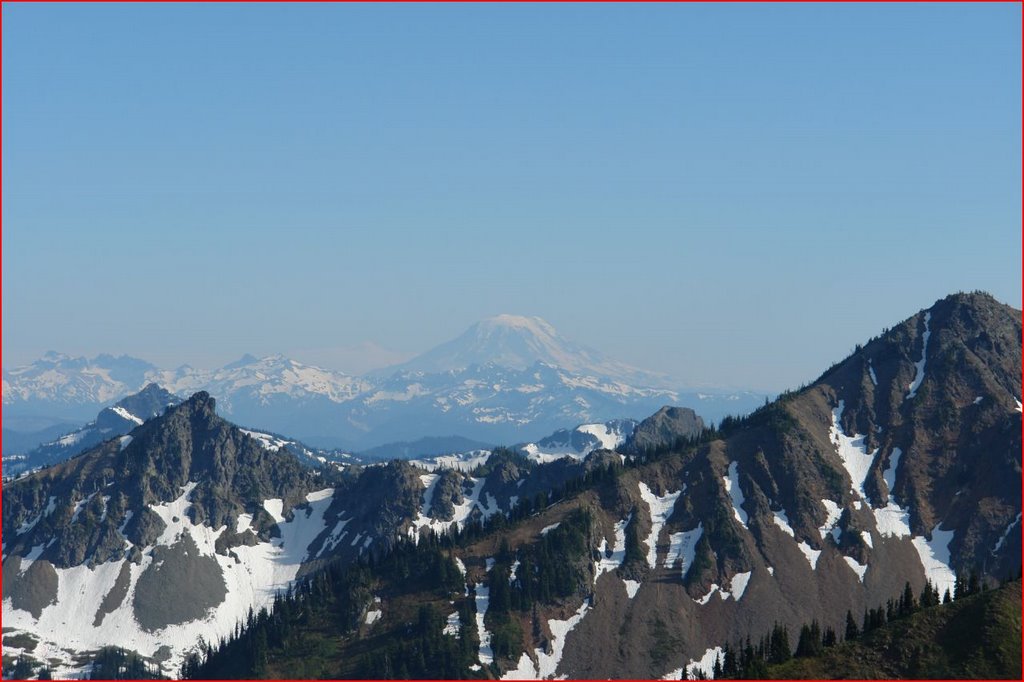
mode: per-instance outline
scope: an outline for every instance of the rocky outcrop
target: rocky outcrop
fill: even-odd
[[[624,451],[636,453],[674,446],[678,440],[697,437],[705,427],[703,420],[691,408],[665,406],[649,417],[640,422],[625,444]]]

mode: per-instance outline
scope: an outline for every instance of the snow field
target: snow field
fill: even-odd
[[[135,619],[132,605],[139,578],[152,564],[154,558],[147,548],[139,565],[128,562],[129,580],[128,593],[117,608],[104,616],[100,626],[94,627],[91,615],[97,613],[104,598],[112,589],[126,559],[107,562],[92,568],[82,565],[66,569],[55,568],[58,578],[58,603],[44,608],[38,620],[25,611],[14,608],[9,598],[2,603],[4,626],[31,633],[39,639],[35,656],[63,661],[54,668],[57,676],[81,675],[68,651],[94,650],[103,646],[131,644],[131,648],[146,656],[153,656],[160,647],[167,645],[172,649],[171,658],[164,665],[165,672],[175,675],[186,655],[201,638],[208,642],[214,642],[233,631],[237,622],[244,619],[249,610],[270,606],[275,595],[293,581],[311,543],[324,529],[323,516],[332,499],[333,488],[307,495],[310,511],[296,510],[292,523],[278,522],[282,537],[252,546],[238,546],[231,550],[239,559],[214,553],[216,540],[226,529],[192,524],[187,515],[190,495],[197,484],[191,482],[181,488],[182,494],[171,502],[149,507],[168,525],[155,544],[161,546],[173,546],[186,534],[195,542],[200,555],[213,557],[219,566],[226,590],[225,599],[199,620],[173,625],[151,632],[142,628]],[[280,513],[280,500],[268,500],[264,505]],[[252,515],[243,515],[236,527],[248,528]],[[69,618],[68,614],[88,614],[84,617]]]
[[[731,499],[735,518],[739,521],[744,528],[747,528],[748,516],[742,507],[745,499],[739,485],[738,470],[738,463],[734,461],[730,463],[727,476],[723,478],[725,488]]]
[[[684,578],[695,557],[695,548],[703,533],[702,522],[694,529],[669,535],[670,545],[664,564],[665,568],[671,568],[677,560],[681,560],[680,578]]]
[[[921,359],[915,365],[915,378],[908,387],[908,393],[904,399],[910,399],[914,398],[925,376],[925,368],[927,356],[927,348],[930,336],[930,327],[931,311],[925,313],[924,320],[925,331],[922,336],[922,352]]]
[[[678,499],[685,490],[685,486],[675,493],[668,493],[660,497],[656,496],[646,484],[641,481],[639,487],[641,497],[648,506],[651,518],[652,528],[646,542],[648,549],[648,564],[652,569],[657,567],[657,544],[660,534],[672,512]]]

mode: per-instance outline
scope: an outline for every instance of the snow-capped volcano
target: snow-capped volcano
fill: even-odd
[[[458,337],[442,344],[406,362],[385,370],[432,373],[458,371],[477,365],[492,364],[512,369],[524,370],[539,362],[577,374],[615,380],[640,386],[668,387],[668,377],[636,368],[609,358],[593,349],[566,339],[549,323],[542,318],[504,314],[478,321]]]
[[[70,417],[98,411],[152,381],[181,396],[204,390],[218,399],[224,414],[243,426],[291,434],[317,446],[364,449],[395,441],[454,435],[492,443],[529,442],[570,424],[603,422],[610,419],[639,418],[666,404],[692,405],[707,421],[746,411],[763,402],[763,395],[679,392],[664,377],[617,362],[592,349],[563,338],[550,324],[538,317],[501,315],[478,322],[458,337],[428,351],[406,363],[358,377],[309,365],[276,354],[259,358],[249,355],[216,369],[197,369],[187,366],[165,371],[140,360],[102,356],[89,360],[50,355],[29,366],[4,372],[4,416],[27,414]]]

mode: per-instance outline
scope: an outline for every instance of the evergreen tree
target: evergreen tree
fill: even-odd
[[[937,587],[928,579],[923,589],[919,601],[920,608],[928,608],[932,606],[938,605],[940,600]]]
[[[724,657],[721,653],[716,658],[713,666],[712,677],[714,679],[720,679],[724,677]]]
[[[813,620],[810,625],[806,624],[802,626],[795,656],[798,657],[808,657],[815,656],[821,653],[822,649],[822,637],[820,627],[817,620]]]
[[[769,640],[767,658],[770,663],[782,663],[788,660],[791,656],[791,651],[787,627],[776,622],[773,627]]]
[[[736,649],[726,644],[723,648],[723,675],[726,677],[738,677],[740,670],[739,661],[736,653]]]
[[[969,574],[966,595],[972,595],[978,593],[980,590],[980,577],[976,570],[972,569]]]
[[[913,613],[917,607],[914,595],[909,581],[907,581],[902,595],[901,596],[898,607],[898,613],[900,617],[905,617]]]
[[[822,638],[822,646],[826,648],[835,646],[837,642],[837,637],[835,629],[830,626],[825,628]]]
[[[846,617],[845,635],[844,637],[846,641],[853,641],[858,639],[860,635],[860,632],[850,610],[848,610]]]

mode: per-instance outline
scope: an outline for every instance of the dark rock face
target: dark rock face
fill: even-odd
[[[997,558],[991,551],[1020,508],[1021,449],[1019,400],[1021,389],[1021,313],[979,293],[951,295],[866,344],[863,349],[825,373],[816,386],[833,403],[843,400],[842,426],[846,433],[865,433],[869,450],[879,449],[864,485],[873,505],[884,504],[891,494],[910,511],[910,525],[915,534],[930,534],[941,521],[945,530],[956,529],[952,549],[958,569],[986,566],[993,575],[1000,575],[1010,568],[1005,561],[1006,542]],[[888,491],[882,476],[897,447],[902,454],[897,465],[895,490]],[[916,391],[911,390],[923,357],[923,370]],[[1019,549],[1019,536],[1012,538]],[[1019,567],[1019,550],[1014,563]]]
[[[694,437],[700,434],[705,425],[702,419],[690,408],[665,406],[653,415],[645,419],[640,423],[627,441],[625,451],[638,452],[671,446],[679,439]]]
[[[10,598],[14,607],[26,611],[38,618],[44,608],[56,602],[58,594],[58,577],[51,563],[44,560],[35,560],[23,571],[21,557],[13,556],[3,561],[3,592],[5,599]]]
[[[95,615],[93,625],[95,628],[101,626],[105,616],[116,610],[123,602],[128,592],[130,582],[131,562],[127,560],[123,561],[114,585],[110,591],[104,597],[99,609]]]
[[[464,475],[452,470],[447,470],[439,473],[439,478],[433,491],[430,510],[432,518],[440,520],[449,521],[453,519],[455,505],[460,504],[464,501],[463,486]]]
[[[214,557],[200,555],[194,542],[186,532],[177,543],[169,547],[158,546],[153,549],[153,562],[139,577],[134,593],[133,610],[136,619],[146,631],[157,631],[165,627],[198,619],[222,602],[226,594],[226,588],[218,563]],[[173,595],[187,595],[187,598],[173,598]]]
[[[240,513],[260,513],[263,499],[282,498],[286,510],[303,503],[317,476],[289,454],[265,450],[258,442],[215,415],[215,402],[207,393],[198,393],[186,402],[133,430],[131,441],[124,446],[117,440],[105,442],[87,453],[6,486],[3,498],[3,531],[8,553],[26,555],[32,546],[47,545],[42,557],[63,568],[85,563],[99,563],[121,557],[127,548],[124,539],[144,548],[163,532],[163,522],[149,509],[149,505],[168,502],[178,497],[184,484],[197,481],[189,511],[192,522],[233,528]]]

